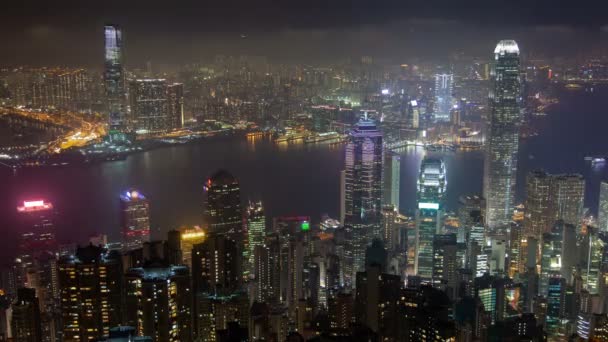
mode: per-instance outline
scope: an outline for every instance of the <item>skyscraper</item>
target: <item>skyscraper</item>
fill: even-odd
[[[365,250],[374,231],[380,231],[380,216],[382,196],[383,149],[382,142],[382,134],[377,128],[375,123],[365,117],[358,122],[355,128],[350,134],[350,139],[346,146],[345,169],[345,224],[352,229],[352,250],[353,256],[351,261],[353,274],[362,269],[364,264]]]
[[[192,254],[192,280],[194,293],[219,294],[229,294],[235,291],[239,288],[241,279],[240,259],[238,256],[238,250],[235,242],[224,235],[216,234],[212,234],[202,243],[194,246]]]
[[[425,158],[421,164],[418,182],[418,191],[417,198],[418,208],[416,212],[416,240],[415,273],[426,282],[431,282],[433,275],[433,243],[435,234],[439,234],[442,223],[442,216],[443,206],[447,184],[445,165],[441,159]]]
[[[173,84],[168,85],[167,99],[168,111],[169,120],[168,125],[170,129],[178,129],[182,127],[184,122],[184,88],[182,83],[173,83]]]
[[[105,88],[108,107],[110,130],[124,130],[127,124],[126,120],[125,97],[125,77],[123,67],[122,32],[118,26],[114,25],[106,25],[104,29],[105,45],[105,66],[104,74]]]
[[[242,246],[242,230],[243,222],[239,183],[237,179],[225,170],[220,170],[207,179],[204,185],[204,189],[206,196],[204,206],[204,223],[209,227],[209,233],[226,234],[236,242],[239,247]]]
[[[553,176],[552,185],[552,193],[555,216],[555,220],[563,220],[565,223],[577,226],[581,223],[583,214],[585,183],[583,176],[579,174],[559,174]]]
[[[36,296],[34,289],[26,288],[20,288],[18,291],[17,300],[12,306],[12,318],[11,322],[13,341],[20,342],[41,342],[42,340],[41,317],[38,298]]]
[[[384,184],[383,193],[383,205],[392,205],[399,211],[400,181],[400,156],[397,154],[390,151],[385,152],[385,159],[383,180]]]
[[[453,107],[453,100],[452,96],[453,88],[453,74],[442,73],[444,74],[435,74],[435,98],[434,119],[437,121],[450,121],[450,113]]]
[[[514,199],[519,141],[520,105],[520,72],[519,49],[517,43],[512,40],[502,40],[497,45],[494,51],[495,62],[493,76],[493,87],[490,93],[490,115],[486,133],[486,153],[484,163],[484,195],[487,207],[486,214],[486,223],[489,229],[493,229],[507,226],[511,221],[514,204]]]
[[[184,341],[192,341],[192,302],[189,269],[185,266],[168,266],[152,264],[142,268],[132,268],[125,274],[126,298],[126,320],[129,325],[137,327],[138,336],[150,336],[155,341],[167,341],[171,342]]]
[[[598,227],[601,231],[608,232],[608,182],[603,181],[600,185],[600,191],[598,211]]]
[[[524,223],[524,237],[528,237],[532,236],[540,240],[543,233],[547,231],[553,224],[555,219],[551,203],[551,177],[545,171],[534,171],[528,174],[526,181],[526,193]]]
[[[247,210],[247,217],[246,217],[248,244],[248,259],[249,267],[252,267],[254,263],[254,251],[257,246],[263,246],[266,234],[266,218],[264,214],[264,210],[261,202],[249,202]]]
[[[90,245],[86,247],[78,248],[75,255],[65,256],[58,262],[58,273],[60,288],[61,310],[63,336],[66,341],[91,341],[108,335],[110,328],[119,325],[122,321],[122,265],[119,253],[109,252],[100,247]]]
[[[169,114],[170,107],[168,103],[168,85],[166,80],[162,79],[138,79],[131,82],[129,86],[131,111],[131,120],[133,127],[137,133],[147,134],[148,133],[154,133],[166,131],[171,129],[173,121]],[[170,109],[175,109],[172,105]]]
[[[120,195],[121,205],[121,209],[123,244],[123,249],[126,251],[141,248],[144,242],[150,241],[150,230],[149,207],[149,203],[145,196],[138,191],[133,189],[132,189]]]

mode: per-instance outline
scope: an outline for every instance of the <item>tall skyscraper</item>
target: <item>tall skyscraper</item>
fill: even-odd
[[[192,269],[192,255],[194,246],[202,243],[206,240],[207,236],[206,232],[198,226],[192,228],[180,229],[180,247],[181,253],[182,263]]]
[[[582,221],[584,201],[585,181],[582,175],[578,174],[559,174],[553,176],[552,185],[552,193],[555,216],[555,220],[562,220],[568,224],[572,224],[576,226],[580,225]]]
[[[240,266],[240,260],[235,242],[224,235],[216,234],[212,234],[202,243],[194,246],[192,256],[192,280],[194,293],[219,294],[230,294],[238,289],[242,278]]]
[[[123,66],[122,35],[121,29],[115,25],[106,25],[104,29],[105,45],[105,66],[104,74],[105,88],[108,107],[110,130],[124,130],[127,124],[126,117],[125,78]]]
[[[397,154],[390,151],[385,152],[385,159],[383,180],[384,184],[383,193],[383,205],[392,205],[399,211],[400,181],[400,156]]]
[[[246,218],[248,242],[248,257],[249,267],[254,266],[254,252],[256,247],[264,245],[266,233],[266,218],[264,214],[264,210],[261,202],[249,202],[246,214],[248,214]]]
[[[604,181],[600,185],[600,191],[598,211],[598,228],[604,232],[608,232],[608,182]]]
[[[493,87],[490,93],[490,115],[486,133],[486,153],[484,163],[484,195],[487,207],[486,214],[486,223],[489,229],[493,229],[508,226],[511,221],[513,212],[517,164],[517,156],[519,144],[520,102],[521,95],[519,49],[517,43],[512,40],[502,40],[497,45],[494,51],[495,62],[493,74]]]
[[[138,336],[150,336],[155,341],[164,341],[175,342],[192,340],[192,293],[190,287],[190,277],[188,268],[184,266],[168,266],[152,264],[142,268],[132,268],[125,274],[126,298],[126,323],[137,328]]]
[[[554,224],[555,217],[551,203],[551,177],[545,171],[534,171],[528,174],[526,181],[526,189],[525,212],[523,226],[524,224],[524,237],[528,237],[532,236],[540,240],[543,233],[547,231]]]
[[[48,255],[56,253],[57,249],[57,242],[55,236],[55,228],[54,221],[55,213],[52,203],[42,200],[35,200],[31,201],[24,201],[22,205],[17,207],[17,212],[19,216],[20,226],[20,233],[17,262],[18,266],[17,281],[17,286],[24,286],[31,287],[36,284],[30,284],[32,281],[30,274],[37,273],[42,270],[37,269],[36,265],[38,261],[46,259]]]
[[[363,269],[366,245],[371,241],[373,233],[380,230],[380,216],[382,197],[383,150],[382,141],[382,134],[377,128],[375,123],[365,117],[358,122],[355,128],[350,134],[350,139],[346,146],[345,169],[345,225],[352,229],[352,258],[351,262],[353,274],[349,276],[354,277],[354,273]]]
[[[235,241],[240,248],[242,245],[242,230],[243,222],[239,183],[237,179],[225,170],[219,170],[209,178],[204,185],[204,189],[206,196],[204,206],[204,222],[208,227],[210,233],[223,234],[227,235]]]
[[[453,74],[442,73],[444,74],[435,74],[435,98],[434,119],[437,121],[450,122],[450,113],[453,107],[453,99],[452,95],[453,89]]]
[[[108,335],[110,328],[117,326],[122,323],[122,262],[118,253],[108,252],[100,247],[90,245],[86,247],[78,248],[75,255],[65,256],[58,262],[58,273],[60,288],[61,312],[63,336],[66,341],[88,341],[95,340]]]
[[[182,83],[175,83],[168,85],[167,93],[168,101],[168,112],[169,120],[168,125],[170,129],[177,129],[182,128],[184,121],[184,88]]]
[[[127,251],[143,247],[144,242],[150,242],[150,226],[149,203],[146,197],[137,190],[132,189],[120,195],[121,205],[121,209],[123,244],[123,249]]]
[[[447,185],[445,165],[441,159],[425,158],[421,164],[418,182],[418,192],[417,197],[418,208],[416,212],[416,243],[415,272],[424,282],[431,282],[433,275],[433,243],[435,234],[439,234],[442,226],[442,213]]]

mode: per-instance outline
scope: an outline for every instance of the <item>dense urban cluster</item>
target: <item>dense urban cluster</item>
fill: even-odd
[[[608,182],[601,183],[598,216],[584,212],[585,180],[580,174],[550,174],[540,169],[526,175],[524,203],[515,202],[519,140],[532,133],[525,122],[555,101],[546,90],[549,83],[560,82],[576,87],[590,80],[608,79],[608,66],[595,59],[573,67],[568,62],[548,67],[546,61],[530,59],[525,63],[515,40],[501,40],[485,59],[455,55],[447,68],[420,62],[396,65],[380,64],[367,57],[330,66],[271,65],[262,57],[217,57],[210,65],[189,65],[175,72],[124,69],[122,30],[110,24],[105,27],[105,60],[103,76],[77,68],[17,68],[0,70],[0,114],[21,129],[38,129],[42,114],[63,119],[59,133],[78,128],[69,138],[76,141],[89,123],[87,145],[54,142],[58,135],[32,143],[37,154],[76,149],[86,155],[99,146],[127,146],[146,140],[190,137],[202,127],[246,132],[252,135],[272,135],[276,142],[343,143],[345,164],[339,176],[340,216],[314,222],[309,215],[267,217],[263,203],[242,197],[240,182],[226,169],[206,176],[201,195],[201,225],[169,230],[160,241],[151,239],[150,202],[144,189],[127,189],[120,195],[120,241],[111,241],[103,234],[77,246],[64,244],[56,238],[57,210],[49,200],[36,198],[21,203],[16,209],[20,224],[19,254],[0,274],[0,340],[29,341],[527,341],[608,341]],[[446,208],[447,167],[437,152],[459,148],[484,150],[483,194],[461,194],[459,208]],[[423,146],[428,152],[420,164],[413,216],[400,212],[400,156],[394,149],[410,145]],[[0,151],[3,161],[22,158],[12,145]]]

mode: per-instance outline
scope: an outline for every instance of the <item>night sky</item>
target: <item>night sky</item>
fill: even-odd
[[[263,1],[239,0],[204,1],[113,0],[96,1],[3,1],[0,11],[0,64],[67,65],[99,66],[102,47],[102,28],[104,23],[117,23],[124,28],[128,65],[137,66],[149,60],[159,63],[180,63],[197,61],[218,54],[236,54],[265,55],[275,60],[324,61],[365,54],[397,60],[413,56],[433,58],[459,50],[474,54],[483,53],[499,39],[508,38],[518,39],[524,50],[532,53],[570,56],[606,48],[608,37],[608,1],[520,0],[485,0],[365,1],[355,0]]]

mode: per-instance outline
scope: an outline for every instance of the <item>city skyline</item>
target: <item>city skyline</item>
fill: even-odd
[[[605,25],[594,15],[584,18],[577,8],[564,17],[544,0],[535,4],[479,4],[470,8],[391,3],[378,7],[359,2],[321,6],[232,2],[207,6],[185,2],[171,8],[152,1],[145,7],[109,2],[84,10],[70,25],[56,20],[80,8],[59,3],[38,24],[47,28],[27,33],[56,43],[45,57],[28,56],[15,66],[0,52],[0,176],[6,185],[0,197],[0,225],[6,236],[0,242],[0,340],[41,342],[116,341],[189,342],[362,340],[471,342],[496,340],[549,342],[608,341],[608,235],[606,231],[608,166],[603,109],[608,106],[608,50],[603,51]],[[92,61],[92,66],[54,66],[56,49],[64,49],[65,38],[83,51],[65,59]],[[46,46],[29,38],[19,41],[35,51]],[[10,7],[7,23],[24,16]],[[209,9],[195,20],[187,10]],[[39,8],[24,4],[33,20]],[[233,20],[246,10],[249,15],[236,25]],[[33,22],[25,19],[16,26],[28,28]],[[576,44],[570,41],[594,31]],[[546,48],[561,37],[560,46]],[[153,20],[163,11],[165,21]],[[27,55],[17,46],[12,53]]]

